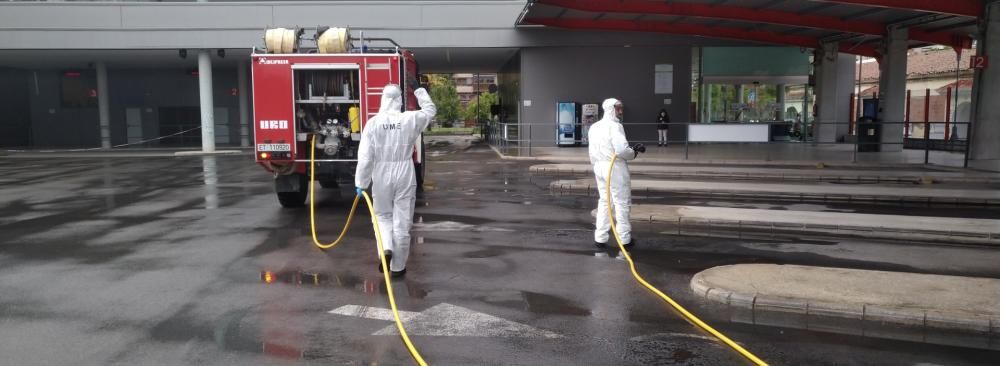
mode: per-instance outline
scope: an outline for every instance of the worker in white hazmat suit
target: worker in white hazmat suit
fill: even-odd
[[[376,217],[384,247],[384,253],[393,275],[397,277],[404,275],[410,247],[410,233],[416,196],[416,180],[413,158],[414,146],[436,113],[436,107],[425,89],[417,89],[414,93],[421,110],[402,112],[402,91],[397,85],[389,84],[384,87],[379,113],[367,121],[363,131],[358,154],[358,163],[356,171],[356,191],[358,195],[373,181],[372,192]],[[383,271],[380,263],[379,272]]]
[[[624,106],[617,99],[609,98],[604,101],[602,105],[604,112],[603,118],[591,126],[589,132],[589,153],[598,188],[599,198],[596,216],[595,245],[599,248],[606,248],[611,234],[608,213],[609,200],[613,206],[618,234],[625,247],[631,247],[634,243],[631,234],[630,216],[631,194],[630,176],[627,161],[635,159],[639,153],[645,152],[645,148],[641,143],[629,147],[621,121]],[[613,157],[617,157],[611,179],[611,197],[607,197],[607,175]]]

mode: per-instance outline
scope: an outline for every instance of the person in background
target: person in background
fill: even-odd
[[[661,109],[658,115],[657,120],[658,142],[658,146],[667,146],[668,142],[668,132],[670,120],[668,113],[665,109]]]

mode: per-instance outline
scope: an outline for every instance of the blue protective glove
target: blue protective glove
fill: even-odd
[[[364,189],[360,187],[356,187],[356,195],[359,196],[363,196]]]

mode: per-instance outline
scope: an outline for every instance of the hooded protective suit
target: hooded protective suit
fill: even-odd
[[[589,153],[594,172],[599,193],[599,200],[596,215],[596,227],[594,239],[596,243],[607,243],[610,235],[610,224],[608,216],[607,178],[608,170],[612,157],[617,156],[611,179],[611,192],[614,211],[617,228],[620,238],[624,244],[631,244],[631,229],[630,220],[631,191],[630,175],[626,161],[636,159],[637,153],[628,145],[622,124],[616,114],[615,105],[619,103],[618,99],[610,98],[603,101],[604,117],[589,128]]]
[[[365,188],[373,181],[372,191],[374,203],[374,209],[385,249],[393,252],[390,269],[396,273],[405,269],[410,247],[410,233],[415,202],[416,180],[413,159],[414,146],[436,113],[436,108],[427,92],[422,88],[416,90],[414,94],[421,109],[417,111],[401,112],[402,104],[402,92],[398,86],[391,84],[384,87],[379,113],[370,119],[365,126],[359,148],[358,163],[356,171],[356,187]]]

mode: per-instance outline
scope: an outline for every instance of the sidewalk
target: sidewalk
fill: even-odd
[[[918,216],[867,214],[832,212],[794,211],[691,206],[657,205],[633,205],[631,209],[632,222],[645,222],[667,224],[679,230],[686,226],[707,226],[737,230],[805,232],[839,235],[859,235],[867,238],[906,239],[943,242],[1000,245],[1000,220]]]
[[[931,170],[920,167],[913,167],[906,169],[871,169],[819,168],[815,167],[803,168],[779,167],[723,166],[696,166],[692,164],[678,165],[656,164],[629,164],[629,170],[632,175],[645,175],[663,178],[699,178],[722,179],[757,179],[807,181],[851,182],[868,183],[893,182],[921,182],[926,179],[941,183],[979,183],[1000,184],[1000,174],[971,171],[962,171],[958,172]],[[556,175],[588,175],[594,173],[590,164],[541,164],[530,167],[532,173]]]
[[[645,162],[682,164],[686,163],[705,164],[754,165],[785,165],[814,166],[818,163],[823,163],[829,166],[879,166],[908,167],[923,166],[925,151],[908,149],[898,152],[889,152],[857,153],[855,158],[854,146],[850,144],[830,145],[814,145],[807,143],[783,144],[702,144],[690,145],[686,152],[683,144],[673,144],[669,147],[647,146],[647,153],[641,155],[637,161]],[[515,145],[493,147],[502,158],[509,159],[574,163],[589,163],[587,147],[519,147]],[[930,151],[928,155],[930,164],[934,164],[934,168],[951,169],[962,169],[964,162],[964,153]],[[990,169],[993,165],[987,164],[983,169]]]
[[[691,279],[690,287],[697,295],[730,307],[731,321],[872,336],[880,336],[883,331],[906,337],[924,337],[923,341],[933,341],[934,331],[957,331],[985,337],[986,346],[1000,349],[1000,344],[989,344],[989,337],[1000,337],[1000,279],[966,277],[791,265],[755,264],[738,264],[711,268],[697,274]],[[957,342],[942,337],[941,342]]]
[[[710,195],[768,197],[803,200],[839,200],[862,201],[905,202],[992,205],[1000,205],[1000,190],[992,189],[953,189],[897,186],[861,185],[841,185],[825,183],[807,184],[752,183],[748,182],[732,183],[721,182],[656,180],[650,179],[632,179],[632,195],[642,194],[643,191],[689,194],[705,194]],[[572,180],[557,180],[550,183],[550,189],[558,191],[584,192],[588,195],[596,193],[596,183],[593,178]]]
[[[50,158],[126,158],[159,157],[207,156],[216,155],[253,155],[252,148],[242,148],[236,147],[207,153],[195,148],[140,148],[118,149],[48,149],[26,150],[0,150],[0,159],[15,159],[22,158],[27,159]]]
[[[824,145],[814,146],[807,144],[756,145],[752,144],[710,144],[690,146],[686,154],[682,143],[664,147],[647,146],[648,151],[639,158],[641,162],[702,165],[709,164],[742,165],[776,165],[814,166],[820,162],[828,166],[851,167],[931,167],[938,169],[964,170],[964,153],[933,151],[928,152],[930,166],[924,164],[924,151],[909,149],[899,152],[857,153],[856,160],[852,145]],[[490,145],[502,159],[575,163],[589,163],[586,148],[582,147],[557,148],[553,147],[538,147],[530,148],[513,145],[497,147]],[[1000,172],[1000,159],[992,160],[969,160],[969,169],[992,172]]]

